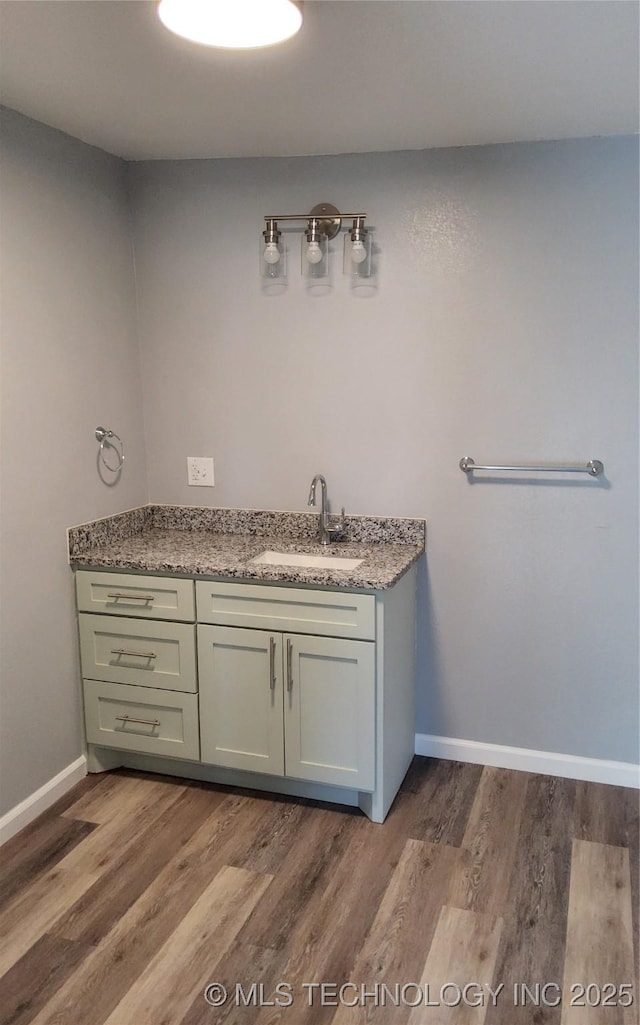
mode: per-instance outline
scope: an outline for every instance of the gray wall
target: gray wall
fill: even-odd
[[[143,163],[129,166],[134,219],[150,498],[162,502],[303,510],[312,474],[325,472],[334,504],[353,512],[427,517],[429,569],[422,572],[419,607],[420,669],[418,731],[605,759],[637,761],[637,144],[635,139],[608,139],[340,157]],[[350,294],[338,269],[331,295],[311,296],[300,279],[297,235],[292,242],[290,286],[285,296],[264,296],[258,285],[258,237],[264,213],[303,212],[322,200],[369,213],[380,251],[378,290],[361,298]],[[607,482],[583,478],[469,483],[457,466],[463,454],[479,462],[604,460]],[[214,490],[186,488],[186,455],[214,455],[217,484]]]
[[[79,688],[71,581],[64,548],[66,526],[151,501],[303,510],[312,473],[325,472],[334,504],[354,512],[421,516],[429,519],[428,568],[422,568],[419,601],[419,732],[611,759],[637,761],[637,148],[633,139],[590,140],[410,153],[301,159],[179,162],[129,165],[8,110],[2,114],[2,631],[0,693],[0,814],[34,791],[81,754]],[[259,232],[263,213],[304,211],[322,200],[369,211],[380,251],[378,288],[362,296],[351,295],[338,270],[330,295],[307,294],[298,273],[298,237],[292,238],[290,286],[282,297],[262,294],[257,277]],[[481,460],[603,459],[608,481],[468,482],[456,465],[464,453]],[[94,429],[100,421],[114,428],[127,440],[127,468],[116,488],[107,488],[96,475]],[[186,488],[186,455],[215,455],[216,489]],[[134,283],[125,174],[134,211],[143,388],[137,348]],[[144,401],[149,488],[146,479],[141,395]]]
[[[0,695],[0,815],[45,783],[81,755],[80,690],[71,574],[66,559],[66,527],[146,502],[147,493],[144,459],[132,254],[123,162],[11,111],[1,111],[2,258],[1,285],[2,360],[1,403],[2,476],[1,481],[2,573]],[[96,474],[94,429],[100,422],[112,427],[127,441],[127,467],[116,487],[106,487]]]

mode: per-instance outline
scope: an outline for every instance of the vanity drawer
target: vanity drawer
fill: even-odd
[[[374,640],[375,636],[375,599],[373,595],[238,583],[203,581],[196,581],[196,599],[199,622],[221,625],[248,627],[277,631],[311,633],[317,635]]]
[[[198,698],[194,695],[88,680],[83,680],[87,742],[101,746],[199,761]]]
[[[83,678],[177,691],[196,692],[197,686],[195,647],[195,626],[186,624],[165,622],[152,622],[81,613],[79,617],[81,660]]]
[[[147,619],[158,619],[186,621],[195,621],[194,581],[152,576],[84,571],[76,571],[77,606],[80,611],[103,613],[121,616],[137,616]]]

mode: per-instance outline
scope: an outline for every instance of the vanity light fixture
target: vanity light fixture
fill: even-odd
[[[302,4],[293,0],[159,0],[158,15],[165,27],[176,34],[198,44],[231,49],[250,49],[268,46],[284,41],[297,33],[302,25]]]
[[[372,251],[371,236],[365,227],[366,213],[342,213],[332,204],[322,203],[317,205],[306,215],[292,215],[265,216],[265,229],[262,234],[261,277],[285,277],[284,264],[285,249],[281,241],[281,232],[278,228],[278,222],[289,221],[307,221],[301,240],[301,271],[303,276],[316,282],[327,281],[329,277],[329,243],[340,231],[343,219],[352,219],[352,228],[345,234],[343,271],[353,282],[372,276]]]

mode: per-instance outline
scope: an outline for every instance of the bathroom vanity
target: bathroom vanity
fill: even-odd
[[[125,766],[357,805],[374,821],[383,822],[414,753],[415,608],[417,563],[424,549],[424,521],[351,518],[349,539],[319,551],[309,514],[241,514],[229,520],[232,510],[177,510],[170,507],[146,507],[132,533],[119,537],[118,523],[103,521],[70,531],[70,560],[76,571],[76,589],[89,771]],[[259,557],[266,551],[285,561],[289,554],[303,565],[282,565]]]

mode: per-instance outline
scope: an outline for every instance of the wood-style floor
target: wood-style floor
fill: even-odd
[[[633,957],[638,954],[638,794],[633,790],[485,767],[416,758],[384,826],[376,825],[351,809],[124,771],[89,777],[0,851],[0,1021],[5,1025],[238,1025],[379,1023],[388,1025],[637,1025],[639,1004]],[[218,1009],[205,999],[206,986],[225,986],[228,1000]],[[221,989],[210,988],[209,1001],[220,999]]]

